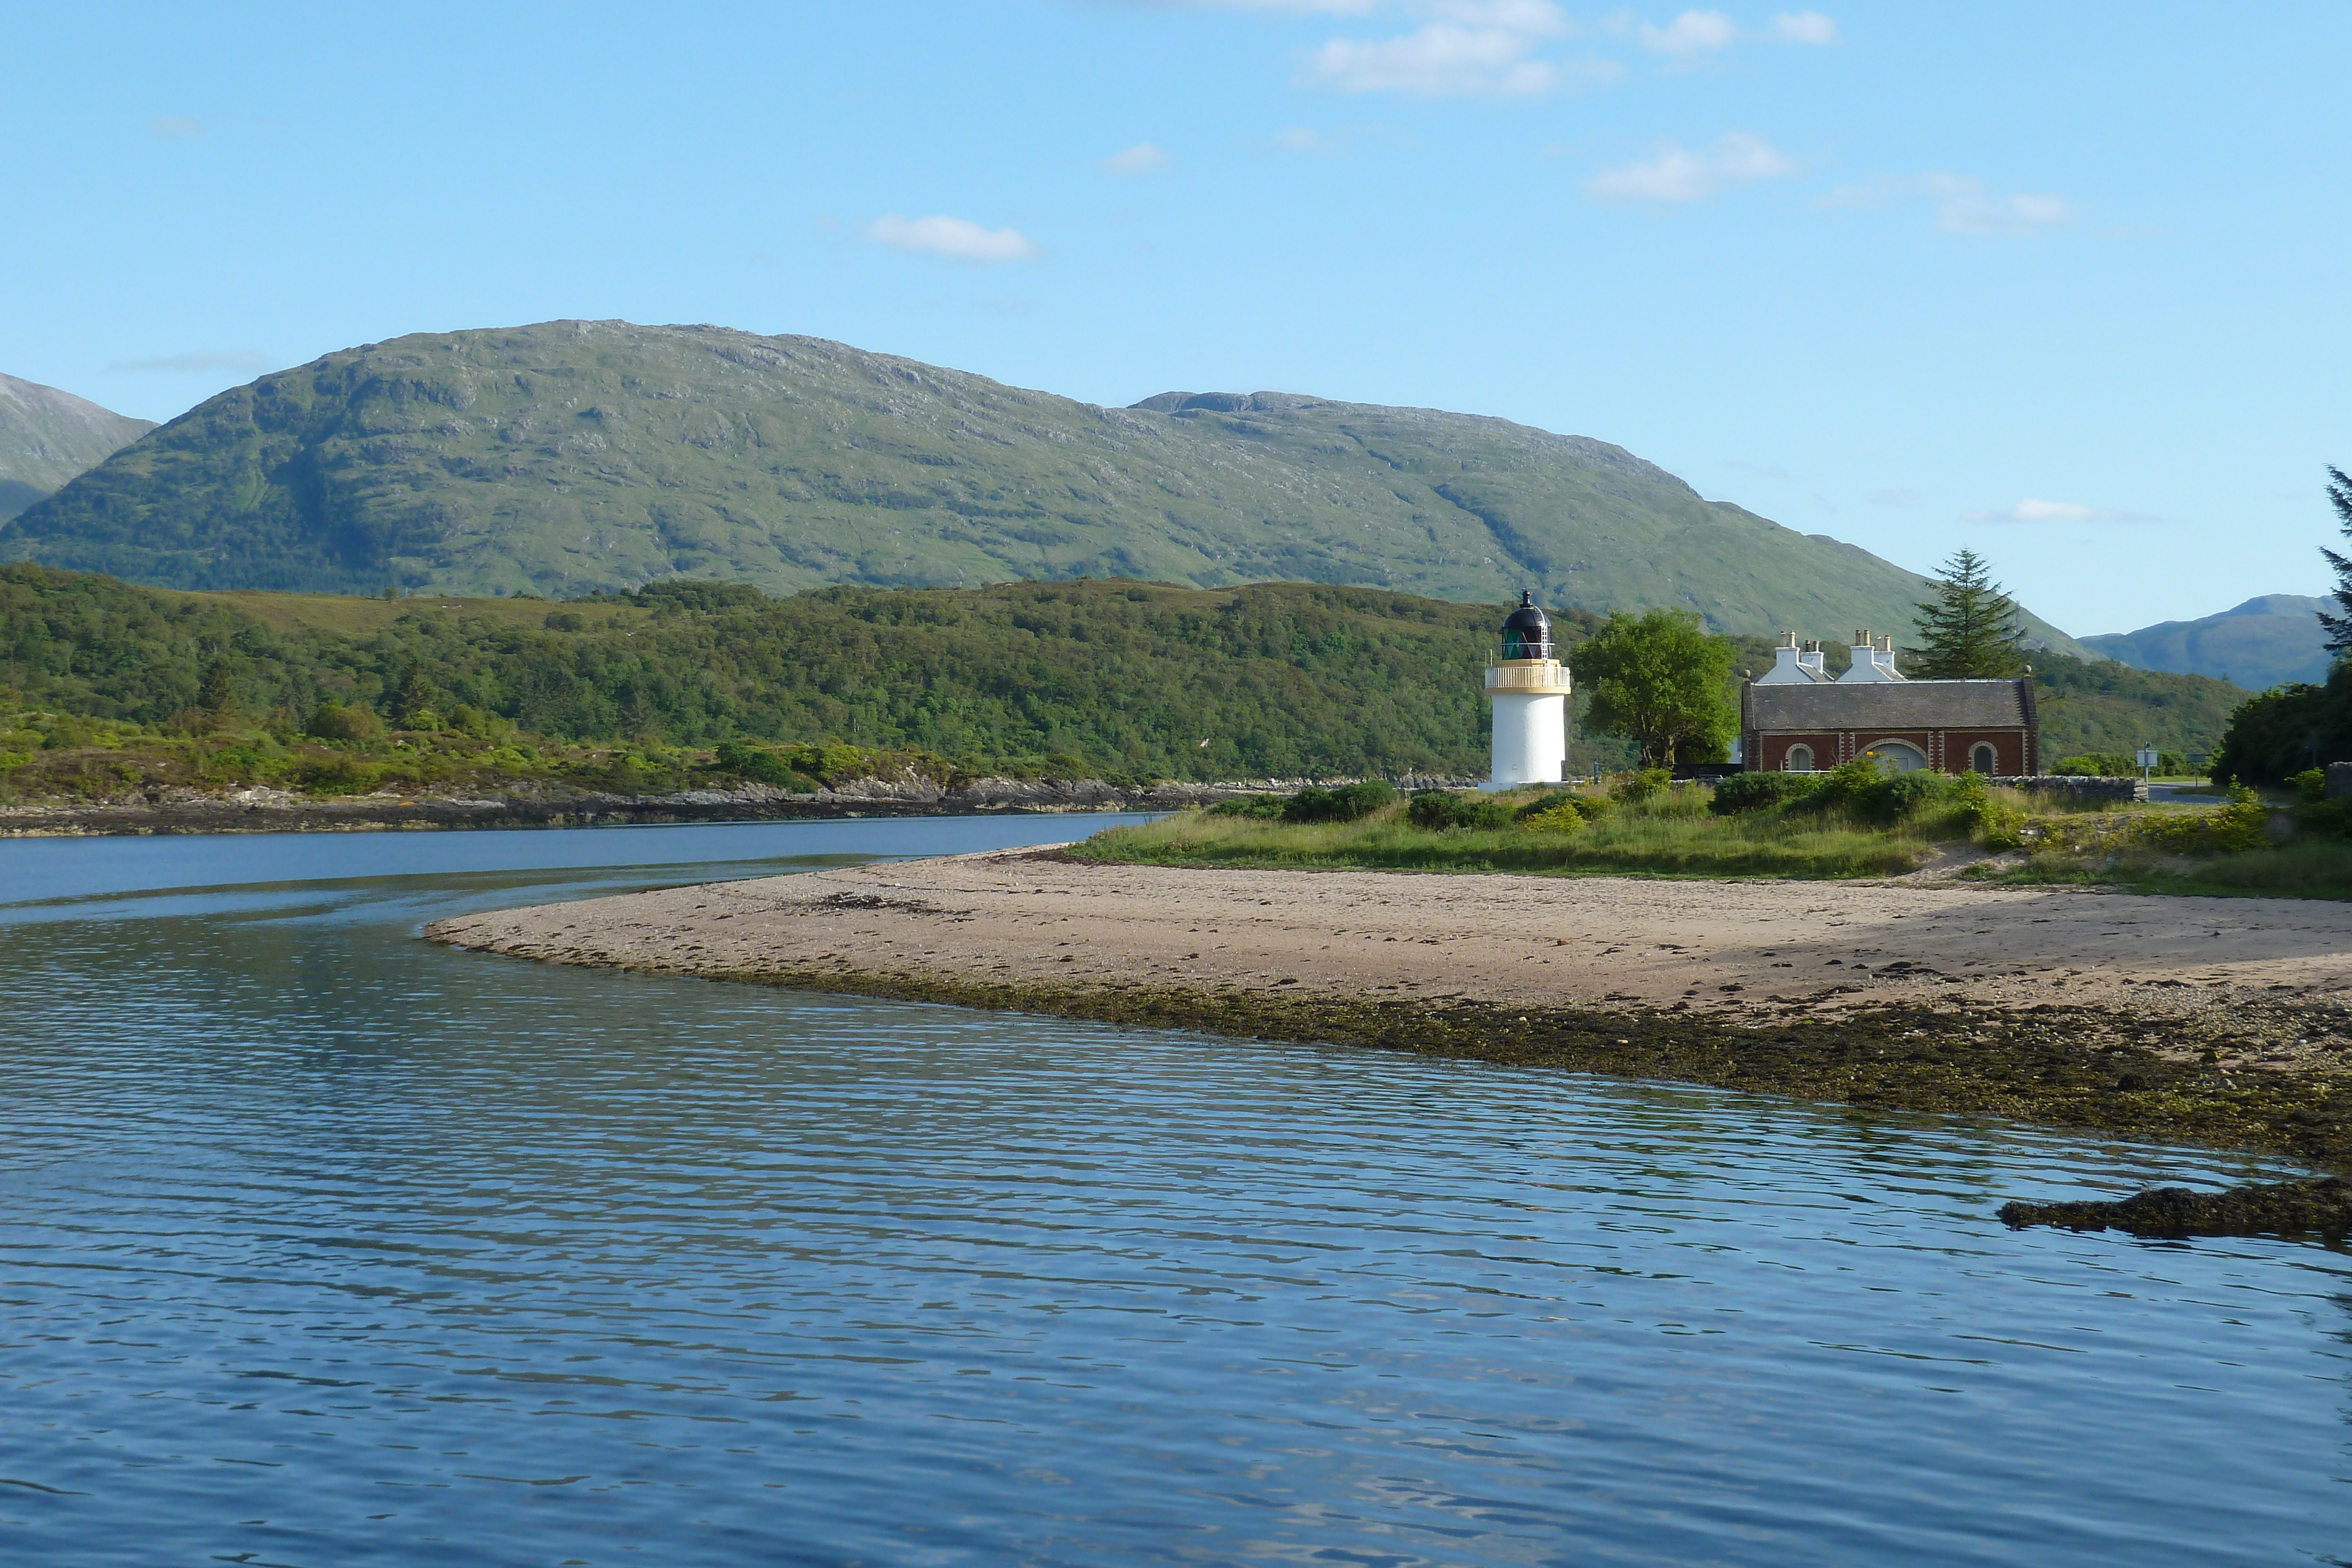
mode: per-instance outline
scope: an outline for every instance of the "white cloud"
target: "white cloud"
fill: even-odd
[[[173,115],[157,117],[149,122],[150,131],[157,136],[171,139],[184,139],[200,137],[205,133],[205,125],[193,118]]]
[[[866,239],[908,252],[930,254],[966,261],[995,263],[1031,259],[1042,254],[1042,247],[1012,227],[992,230],[965,219],[942,214],[910,220],[896,214],[885,214],[866,226],[864,233]]]
[[[1838,37],[1836,25],[1832,18],[1819,12],[1807,11],[1777,15],[1773,20],[1773,36],[1783,42],[1822,47],[1834,44]]]
[[[1788,177],[1798,172],[1798,165],[1752,132],[1729,132],[1710,148],[1692,151],[1668,141],[1654,158],[1591,176],[1584,184],[1585,193],[1595,200],[1674,204],[1701,199],[1761,179]]]
[[[1142,177],[1167,168],[1171,162],[1170,156],[1155,144],[1147,141],[1126,149],[1101,162],[1097,166],[1105,172],[1122,177]]]
[[[1566,78],[1558,64],[1532,57],[1538,44],[1570,30],[1553,0],[1439,0],[1415,8],[1436,18],[1413,33],[1381,40],[1330,39],[1312,55],[1298,77],[1301,84],[1348,92],[1393,91],[1425,97],[1472,96],[1528,96],[1550,91]]]
[[[1742,29],[1729,15],[1719,10],[1685,10],[1663,27],[1644,23],[1636,29],[1643,47],[1685,63],[1745,41],[1765,41],[1825,47],[1838,41],[1835,21],[1820,12],[1782,13],[1775,16],[1769,30]]]
[[[1944,172],[1931,172],[1901,178],[1885,178],[1837,187],[1816,201],[1816,205],[1828,208],[1882,207],[1899,196],[1924,196],[1935,204],[1937,229],[1956,234],[2032,234],[2070,224],[2074,214],[2066,198],[2052,193],[2018,193],[1996,197],[1982,180]]]
[[[269,368],[268,357],[253,350],[209,352],[195,352],[145,360],[117,361],[106,366],[108,371],[123,372],[193,373],[228,371],[257,373]]]
[[[2158,521],[2155,517],[2127,511],[2028,497],[2001,509],[1969,513],[1969,520],[1980,523],[1998,522],[2038,524],[2126,523]]]
[[[1684,57],[1729,47],[1739,39],[1740,32],[1735,22],[1723,12],[1690,10],[1681,14],[1664,28],[1643,23],[1639,31],[1643,45],[1654,52]]]

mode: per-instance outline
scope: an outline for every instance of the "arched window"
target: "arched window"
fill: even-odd
[[[1987,775],[1995,774],[1997,767],[1997,754],[1994,747],[1989,743],[1980,743],[1972,747],[1970,754],[1970,768],[1973,772]]]
[[[1925,753],[1913,744],[1897,739],[1881,739],[1864,749],[1864,755],[1876,765],[1879,772],[1884,775],[1924,769],[1928,765]]]
[[[1790,747],[1784,756],[1783,769],[1790,771],[1811,771],[1814,768],[1813,753],[1810,746],[1800,743]]]

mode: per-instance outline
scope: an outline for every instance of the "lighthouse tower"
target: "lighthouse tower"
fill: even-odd
[[[1485,788],[1498,790],[1527,783],[1560,782],[1566,757],[1566,706],[1572,688],[1570,671],[1555,658],[1548,616],[1533,601],[1531,591],[1523,591],[1520,603],[1504,622],[1502,656],[1486,670],[1486,690],[1493,705],[1492,777]]]

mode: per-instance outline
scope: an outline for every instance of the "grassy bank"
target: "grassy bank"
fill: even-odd
[[[1864,767],[1820,777],[1746,776],[1721,788],[1622,780],[1612,790],[1519,789],[1495,796],[1380,801],[1348,820],[1286,821],[1282,804],[1184,812],[1151,824],[1107,831],[1071,851],[1083,859],[1140,863],[1421,871],[1835,879],[1906,874],[1944,855],[1978,853],[1967,874],[2015,884],[2103,884],[2154,893],[2352,898],[2352,836],[2337,807],[2315,803],[2278,811],[2243,789],[2204,805],[2072,806],[1963,780],[1916,775],[1880,780]]]
[[[1946,840],[1934,823],[1866,829],[1843,821],[1723,818],[1707,813],[1705,790],[1687,789],[1568,831],[1519,826],[1434,830],[1414,827],[1396,806],[1353,823],[1294,824],[1189,810],[1155,823],[1108,831],[1072,849],[1081,858],[1164,864],[1205,864],[1467,872],[1605,873],[1662,875],[1832,878],[1898,874],[1914,870]],[[1514,796],[1506,804],[1527,804],[1529,797]]]

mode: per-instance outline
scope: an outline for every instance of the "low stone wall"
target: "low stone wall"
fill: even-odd
[[[2105,802],[2144,801],[2148,798],[2146,781],[2137,777],[2041,775],[2033,776],[1993,777],[1990,781],[1992,785],[2079,802]]]

